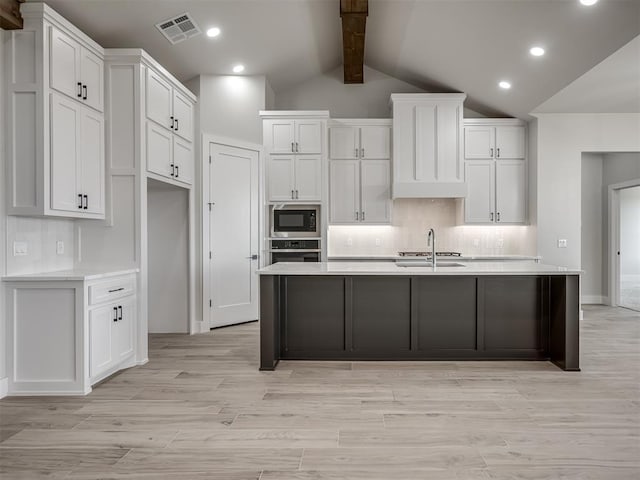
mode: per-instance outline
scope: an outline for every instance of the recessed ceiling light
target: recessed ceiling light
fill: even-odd
[[[530,54],[537,57],[542,56],[545,54],[545,49],[539,46],[535,46],[530,48]]]
[[[236,73],[242,73],[245,69],[245,67],[244,66],[239,64],[233,67],[233,72]]]
[[[213,37],[217,37],[221,32],[220,28],[216,27],[211,27],[213,28],[209,28],[206,32],[207,36],[213,38]]]
[[[500,88],[505,89],[510,89],[511,87],[511,83],[507,81],[500,81],[498,85]]]
[[[583,5],[587,6],[591,6],[597,3],[598,0],[580,0],[580,3]]]

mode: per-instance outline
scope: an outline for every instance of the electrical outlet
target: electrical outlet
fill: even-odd
[[[558,239],[558,248],[567,248],[567,239]]]
[[[375,246],[381,246],[382,242],[380,238],[376,238],[375,241]]]
[[[353,245],[353,241],[351,237],[347,238],[346,243],[347,246],[351,246]]]
[[[62,241],[56,241],[56,254],[59,255],[63,255],[64,253],[64,242]]]
[[[503,248],[504,244],[504,239],[502,238],[498,238],[496,243],[498,248]]]
[[[28,253],[28,244],[25,242],[20,242],[14,241],[13,246],[13,252],[14,256],[26,256]]]

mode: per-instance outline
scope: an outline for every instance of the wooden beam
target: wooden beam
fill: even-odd
[[[368,0],[340,0],[340,15],[342,19],[343,47],[344,79],[344,84],[364,83],[364,73],[363,75],[366,20],[368,13]]]
[[[23,20],[20,13],[20,3],[22,3],[26,0],[0,0],[0,28],[8,30],[17,29],[23,29]]]

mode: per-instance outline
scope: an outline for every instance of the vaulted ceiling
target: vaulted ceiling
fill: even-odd
[[[368,66],[429,91],[460,91],[468,94],[468,107],[488,115],[510,115],[524,118],[539,105],[640,34],[640,0],[601,0],[593,7],[584,7],[576,0],[369,0],[365,54],[365,62]],[[246,66],[245,75],[266,75],[276,94],[313,77],[332,70],[342,63],[342,42],[338,0],[48,0],[50,5],[105,47],[142,47],[184,82],[198,74],[230,74],[233,64],[242,63]],[[155,29],[155,24],[185,11],[191,13],[201,28],[219,26],[223,33],[213,40],[202,35],[173,46]],[[548,53],[539,59],[530,56],[527,49],[534,44],[543,45]],[[513,87],[507,91],[497,88],[497,82],[508,79]]]

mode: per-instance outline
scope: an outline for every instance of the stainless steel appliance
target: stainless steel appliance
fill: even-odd
[[[314,237],[318,238],[321,236],[319,206],[309,205],[275,205],[271,208],[270,221],[270,237]]]
[[[270,255],[271,253],[271,263],[286,262],[319,262],[321,254],[320,241],[316,239],[312,240],[308,239],[294,240],[274,239],[271,242]]]

